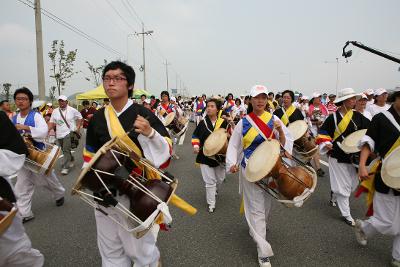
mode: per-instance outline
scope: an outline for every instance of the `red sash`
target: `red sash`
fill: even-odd
[[[265,122],[258,117],[257,115],[252,112],[249,114],[248,114],[250,117],[262,132],[265,136],[265,137],[270,138],[271,134],[272,133],[272,139],[273,138],[275,138],[275,135],[271,132],[273,131],[272,130],[268,125],[267,126],[268,122]]]

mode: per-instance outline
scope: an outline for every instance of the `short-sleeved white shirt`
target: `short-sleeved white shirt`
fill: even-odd
[[[67,106],[67,108],[61,111],[64,116],[70,127],[71,128],[68,128],[62,117],[60,113],[60,108],[55,108],[51,116],[50,121],[51,122],[56,124],[56,137],[57,139],[61,139],[68,135],[71,131],[75,131],[76,129],[76,120],[82,119],[82,116],[80,112],[74,108],[70,106]]]

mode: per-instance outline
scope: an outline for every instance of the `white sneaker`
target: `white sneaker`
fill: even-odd
[[[69,169],[65,168],[64,167],[61,171],[62,176],[63,175],[67,175],[69,173]]]
[[[208,211],[209,213],[213,213],[215,211],[215,207],[210,205],[209,204]]]
[[[270,262],[269,257],[261,257],[263,258],[258,258],[259,266],[262,267],[270,267],[272,266]]]
[[[362,231],[361,223],[362,221],[358,219],[357,219],[355,223],[355,227],[354,228],[357,242],[361,245],[364,246],[368,245],[367,244],[367,238],[363,230]]]
[[[75,162],[71,161],[68,166],[69,168],[73,168],[74,167],[74,163]]]

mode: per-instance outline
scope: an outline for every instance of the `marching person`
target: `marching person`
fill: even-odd
[[[133,103],[130,98],[133,93],[135,78],[135,71],[128,65],[119,61],[114,61],[105,66],[102,74],[103,84],[106,93],[110,100],[110,105],[98,111],[92,118],[88,125],[86,143],[83,154],[84,156],[85,166],[99,149],[114,136],[119,136],[132,149],[153,163],[156,167],[164,168],[168,166],[171,154],[171,141],[165,128],[161,122],[152,112],[141,105]],[[95,210],[98,246],[102,260],[102,267],[131,267],[133,263],[135,267],[149,266],[154,267],[159,266],[160,254],[156,244],[159,227],[156,223],[144,236],[138,239],[114,222],[101,212]],[[123,225],[128,225],[126,217],[110,208],[101,206],[101,209],[114,216]],[[129,198],[117,190],[114,195],[115,200],[129,207]],[[106,192],[98,192],[103,199]]]
[[[355,110],[361,113],[365,117],[369,120],[371,121],[372,119],[372,115],[366,109],[366,107],[368,102],[368,98],[365,94],[361,94],[357,96],[357,102],[356,100]]]
[[[388,110],[390,106],[391,105],[387,104],[388,93],[386,89],[382,88],[377,88],[379,89],[376,89],[374,94],[375,99],[373,104],[369,105],[368,104],[367,110],[371,115],[372,117],[381,112],[384,111]]]
[[[335,102],[339,107],[336,112],[328,116],[319,131],[316,142],[319,145],[321,154],[328,153],[329,171],[331,190],[331,198],[330,202],[332,206],[338,206],[345,223],[351,226],[355,226],[355,221],[351,215],[349,203],[349,197],[358,185],[358,178],[356,169],[352,164],[349,153],[348,155],[339,147],[338,142],[342,142],[344,138],[355,131],[368,128],[369,120],[357,111],[353,111],[356,101],[357,93],[351,88],[346,88],[339,91],[338,97]]]
[[[34,172],[26,168],[21,168],[18,173],[17,180],[15,187],[15,191],[17,195],[17,205],[20,213],[23,218],[24,223],[35,218],[31,209],[32,203],[32,199],[34,192],[36,186],[43,186],[51,192],[57,206],[62,206],[64,203],[64,196],[65,190],[56,175],[53,169],[48,175],[44,174],[42,175]],[[15,91],[14,98],[16,105],[20,110],[18,114],[14,116],[12,120],[18,131],[22,134],[29,134],[33,139],[33,145],[42,150],[45,146],[43,142],[47,136],[48,132],[48,127],[45,120],[40,113],[31,110],[31,105],[33,101],[33,93],[27,88],[23,87]]]
[[[74,158],[71,151],[75,146],[72,141],[76,136],[80,136],[80,130],[82,122],[82,116],[80,112],[74,108],[68,105],[68,100],[66,96],[60,95],[58,98],[59,107],[54,110],[50,119],[49,126],[49,130],[55,129],[57,141],[61,148],[63,153],[63,160],[61,174],[66,175],[69,173],[70,169],[74,167]]]
[[[87,100],[83,100],[85,101],[82,101],[83,108],[80,112],[82,116],[83,124],[82,128],[83,128],[85,134],[86,134],[86,130],[89,122],[91,118],[97,110],[96,110],[90,106],[90,102]]]
[[[244,203],[244,210],[249,229],[250,234],[257,245],[258,257],[258,262],[261,267],[271,266],[269,257],[273,256],[272,248],[266,239],[266,228],[267,220],[272,202],[272,197],[254,183],[249,182],[245,177],[246,173],[245,171],[248,160],[256,148],[266,140],[261,136],[271,137],[277,139],[285,149],[290,153],[292,152],[293,142],[287,129],[278,117],[265,110],[267,106],[268,96],[268,91],[266,87],[261,85],[255,85],[250,92],[251,99],[250,101],[249,114],[244,117],[236,126],[229,141],[226,157],[226,168],[229,173],[235,173],[240,170],[240,181]],[[257,125],[256,129],[253,125]]]
[[[321,95],[318,91],[313,94],[313,97],[310,102],[308,113],[308,118],[309,116],[312,125],[311,130],[313,134],[314,137],[316,137],[318,133],[319,129],[328,115],[329,115],[326,106],[321,103]]]
[[[9,101],[7,100],[2,100],[0,103],[0,110],[5,112],[6,114],[9,118],[10,119],[12,119],[13,116],[15,116],[15,112],[12,111],[10,105]]]
[[[165,122],[165,118],[169,113],[176,112],[176,108],[174,104],[171,103],[169,93],[166,91],[162,91],[160,97],[161,95],[161,101],[158,106],[157,109],[157,116],[164,124]]]
[[[225,178],[225,166],[221,165],[221,163],[214,158],[206,157],[203,152],[204,142],[211,133],[220,128],[227,128],[228,124],[226,120],[221,117],[222,113],[221,106],[222,104],[218,99],[212,98],[207,101],[206,115],[196,128],[192,136],[192,144],[195,155],[196,153],[196,163],[200,164],[201,172],[206,189],[206,199],[208,206],[208,212],[213,213],[216,206],[216,195],[218,191],[218,186],[221,185]]]
[[[234,106],[231,110],[230,115],[231,119],[233,120],[236,125],[240,119],[246,114],[246,111],[244,107],[241,102],[241,100],[242,99],[238,98],[235,100],[235,104]]]
[[[206,106],[205,99],[204,101],[203,97],[197,97],[193,104],[193,108],[195,119],[196,126],[198,125],[203,118],[203,114],[205,110]]]
[[[232,93],[228,93],[227,97],[226,95],[226,100],[223,106],[223,108],[225,112],[225,113],[230,114],[232,110],[235,105],[235,101]]]
[[[26,145],[11,121],[4,112],[0,112],[0,124],[3,128],[0,132],[0,219],[7,215],[10,208],[14,205],[17,197],[13,190],[13,187],[8,178],[16,173],[19,169],[23,168],[25,158],[28,153]],[[17,213],[13,219],[11,225],[0,236],[0,266],[15,267],[39,267],[43,266],[44,258],[42,254],[37,250],[33,248],[30,240],[25,231],[22,221],[22,217]]]
[[[358,176],[363,180],[361,186],[369,190],[369,193],[370,207],[373,207],[373,211],[370,209],[370,217],[366,220],[356,220],[355,230],[357,241],[363,246],[367,245],[367,239],[378,233],[394,236],[393,240],[392,255],[392,266],[396,267],[400,267],[400,192],[388,186],[383,182],[381,172],[381,161],[391,154],[393,150],[400,146],[400,91],[396,91],[393,95],[390,96],[389,101],[393,103],[388,111],[383,111],[375,116],[373,118],[365,136],[361,140],[360,144],[361,152]],[[373,170],[369,170],[372,176],[370,176],[366,166],[367,159],[372,152],[378,154],[381,159]]]
[[[328,114],[332,114],[332,113],[336,112],[337,108],[336,104],[334,102],[336,98],[336,95],[332,94],[329,95],[329,100],[325,105],[328,111]]]

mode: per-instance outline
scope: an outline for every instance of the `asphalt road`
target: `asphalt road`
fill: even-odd
[[[244,217],[239,214],[240,198],[238,192],[238,175],[229,175],[218,195],[216,211],[211,215],[206,211],[205,190],[200,171],[194,164],[195,155],[191,151],[190,136],[194,128],[191,124],[183,145],[178,147],[179,160],[173,160],[168,170],[179,179],[177,194],[199,209],[198,213],[191,217],[174,207],[170,207],[174,222],[169,232],[160,232],[158,243],[161,253],[163,266],[258,266],[256,246],[248,233],[248,228]],[[390,265],[392,237],[379,235],[370,239],[367,247],[360,247],[355,239],[353,229],[340,220],[339,210],[328,205],[329,195],[329,176],[320,178],[316,191],[302,208],[287,208],[275,201],[272,209],[267,237],[276,255],[270,259],[273,266],[386,266]],[[57,208],[49,193],[44,188],[37,188],[33,200],[33,208],[36,218],[25,224],[26,230],[32,241],[34,247],[40,250],[45,256],[45,266],[100,266],[101,262],[96,241],[96,230],[93,209],[77,198],[70,195],[71,187],[79,173],[81,162],[81,147],[75,155],[79,163],[68,176],[58,176],[68,192],[64,206]],[[352,214],[354,218],[362,218],[366,210],[364,200],[351,198]],[[59,175],[59,165],[56,171]]]

